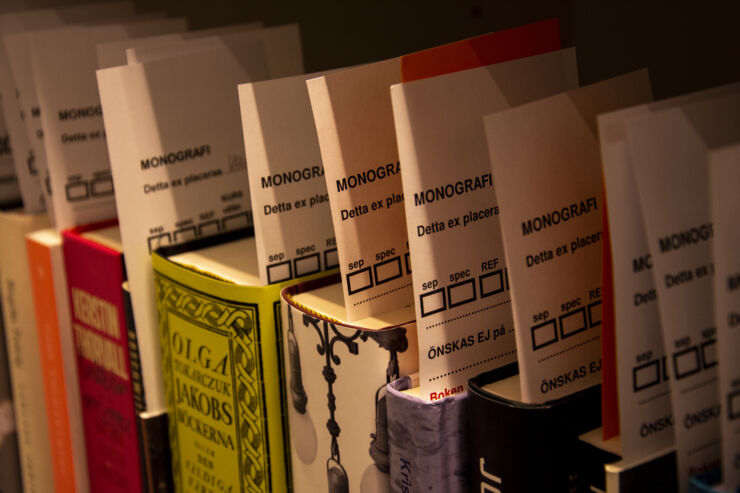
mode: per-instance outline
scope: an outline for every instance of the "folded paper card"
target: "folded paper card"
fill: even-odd
[[[602,179],[596,123],[596,114],[641,103],[651,99],[647,72],[643,70],[496,113],[485,118],[488,147],[501,215],[500,221],[509,275],[517,344],[522,400],[527,403],[541,403],[571,394],[600,383],[600,360],[602,256]]]

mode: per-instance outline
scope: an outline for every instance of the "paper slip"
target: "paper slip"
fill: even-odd
[[[721,408],[717,379],[717,340],[714,314],[712,245],[713,229],[708,192],[708,150],[740,141],[740,93],[670,109],[627,121],[627,135],[653,266],[653,273],[670,374],[671,396],[674,413],[680,491],[687,491],[690,476],[720,465],[720,422]]]
[[[14,78],[11,72],[10,63],[2,37],[0,37],[0,103],[2,103],[3,117],[11,145],[14,170],[22,198],[25,211],[29,213],[40,212],[44,210],[44,195],[41,189],[38,172],[25,125]],[[26,14],[14,14],[0,15],[0,36],[21,32],[34,28],[45,28],[62,24],[57,15],[50,9],[33,16]]]
[[[6,207],[12,204],[20,203],[21,197],[17,177],[15,172],[13,158],[11,150],[9,134],[5,126],[4,118],[0,114],[0,206]]]
[[[609,113],[598,117],[599,131],[612,249],[616,351],[618,376],[619,416],[621,434],[622,458],[629,460],[643,458],[673,446],[675,422],[670,399],[669,374],[670,366],[665,354],[655,286],[652,274],[652,262],[644,226],[642,211],[626,139],[626,123],[629,119],[679,105],[708,98],[740,89],[740,83],[711,90]]]
[[[740,455],[740,360],[737,356],[737,349],[740,345],[740,264],[740,232],[737,227],[737,213],[740,209],[740,195],[737,191],[737,186],[740,182],[740,144],[714,151],[709,154],[709,187],[710,207],[715,236],[713,242],[715,273],[714,281],[715,317],[717,328],[717,353],[719,364],[720,402],[723,408],[721,421],[723,480],[725,491],[736,491],[740,486],[740,462],[736,460]]]
[[[266,285],[338,267],[338,257],[322,161],[312,112],[305,80],[321,74],[312,74],[239,85],[239,94],[253,214],[260,279]]]
[[[577,88],[577,68],[574,48],[392,86],[391,91],[402,170],[409,248],[411,253],[417,323],[420,331],[420,381],[422,396],[433,401],[446,395],[449,389],[465,389],[469,377],[517,360],[505,258],[498,219],[499,212],[482,121],[483,116],[514,106],[572,89]]]
[[[21,184],[15,170],[14,159],[25,159],[28,151],[28,142],[18,106],[13,82],[5,49],[0,37],[0,106],[4,110],[0,120],[0,202],[6,204],[20,200],[20,190]],[[15,33],[29,28],[53,26],[61,22],[53,10],[35,11],[33,16],[27,13],[7,14],[0,14],[0,35]],[[13,146],[16,150],[15,156],[11,150]],[[24,174],[21,179],[27,178],[28,174]],[[23,185],[28,186],[27,180]]]
[[[318,135],[337,244],[348,322],[395,310],[413,303],[410,266],[399,161],[394,128],[390,92],[390,85],[400,82],[400,59],[396,58],[340,71],[307,81],[311,104]]]
[[[108,68],[127,64],[126,50],[131,48],[133,49],[168,43],[185,39],[216,35],[226,33],[261,28],[262,24],[258,22],[193,31],[186,31],[170,34],[166,34],[113,41],[97,44],[96,49],[99,69]]]
[[[35,88],[26,39],[19,33],[56,27],[65,23],[78,22],[88,22],[98,19],[133,15],[133,5],[128,2],[107,2],[95,4],[85,4],[57,9],[45,9],[14,14],[0,15],[0,89],[0,95],[10,95],[2,98],[3,110],[13,147],[16,151],[14,155],[15,166],[26,212],[39,212],[45,209],[45,192],[42,186],[40,168],[45,167],[45,160],[41,129],[39,121],[40,111],[36,100]],[[5,43],[5,36],[21,35],[14,41],[12,55]],[[11,65],[10,55],[14,59]]]
[[[43,169],[46,169],[46,157],[43,142],[43,132],[40,119],[40,111],[28,44],[27,34],[24,32],[3,37],[9,64],[9,73],[12,77],[12,85],[7,89],[15,91],[20,117],[21,127],[26,136],[27,148],[20,147],[19,151],[26,153],[25,166],[16,169],[24,198],[24,205],[28,196],[29,207],[34,207],[34,210],[44,210],[46,194],[43,189]]]
[[[565,396],[600,383],[601,286],[602,278],[602,182],[596,119],[596,114],[649,101],[650,93],[647,72],[643,70],[494,114],[484,118],[494,182],[501,211],[500,220],[510,282],[523,402],[541,403]]]
[[[32,62],[39,104],[42,109],[40,121],[44,132],[47,170],[56,227],[60,229],[96,222],[116,217],[116,211],[102,115],[95,72],[97,65],[96,44],[104,41],[171,31],[176,32],[186,29],[186,20],[182,18],[139,20],[125,23],[90,27],[72,26],[40,31],[27,34],[28,44]]]
[[[212,50],[144,64],[136,64],[97,71],[116,193],[116,200],[139,345],[148,411],[165,408],[161,371],[153,277],[149,252],[157,247],[251,225],[250,202],[236,84],[267,78],[268,74],[262,46],[258,43],[236,54],[226,49]]]
[[[141,47],[126,50],[128,63],[151,61],[176,55],[223,46],[232,46],[237,52],[239,46],[247,46],[257,42],[262,42],[264,46],[267,68],[271,78],[287,77],[296,75],[304,72],[299,28],[296,23],[262,29],[253,29],[237,32],[228,32],[220,35],[191,39],[187,39],[154,45],[150,47]]]

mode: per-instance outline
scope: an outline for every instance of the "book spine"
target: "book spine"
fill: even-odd
[[[27,248],[35,308],[43,379],[43,387],[46,398],[50,445],[54,475],[54,484],[57,492],[75,492],[76,488],[74,456],[68,408],[67,389],[60,336],[60,328],[57,316],[57,297],[54,284],[54,270],[51,247],[38,243],[29,237],[27,241]],[[59,293],[66,303],[66,293]]]
[[[45,397],[40,381],[43,382],[38,336],[32,298],[25,239],[26,233],[48,226],[48,222],[40,216],[28,216],[20,214],[2,213],[0,217],[0,228],[3,237],[0,243],[0,270],[8,356],[12,383],[13,401],[21,464],[23,490],[28,493],[54,491],[52,462],[50,449]]]
[[[516,363],[478,376],[470,380],[468,416],[472,470],[472,489],[483,491],[505,491],[509,493],[530,493],[546,491],[588,492],[589,488],[588,478],[589,462],[582,452],[583,448],[578,436],[599,426],[601,417],[600,402],[600,386],[595,386],[563,398],[543,404],[527,404],[500,398],[484,390],[481,385],[512,376],[518,371]]]
[[[141,368],[141,362],[137,335],[134,318],[130,292],[126,286],[122,290],[128,342],[128,349],[135,409],[138,414],[146,411],[146,399]]]
[[[467,394],[460,394],[435,402],[430,402],[399,392],[410,387],[410,378],[405,377],[388,384],[386,390],[390,460],[390,479],[391,491],[401,493],[434,491],[463,492],[470,491],[469,455],[466,417],[467,407]]]
[[[6,350],[4,330],[2,316],[2,309],[0,305],[0,470],[3,474],[0,478],[0,490],[4,493],[22,493],[18,440],[13,413],[9,370]]]
[[[283,301],[286,305],[283,327],[287,356],[286,360],[291,400],[288,407],[293,488],[296,493],[314,491],[388,491],[390,486],[389,470],[391,466],[389,453],[386,384],[400,376],[418,371],[418,356],[411,348],[416,347],[416,326],[412,324],[381,330],[363,330],[310,315],[311,308],[300,307],[290,302],[283,294]],[[367,453],[361,452],[363,443],[367,443]]]
[[[141,471],[132,379],[121,289],[124,275],[121,254],[85,239],[72,232],[65,232],[63,241],[73,327],[78,359],[78,372],[83,405],[83,416],[91,491],[102,491],[140,493],[142,488]]]
[[[274,334],[269,345],[269,334],[275,331],[271,308],[279,293],[279,288],[272,286],[248,290],[253,296],[242,293],[250,302],[228,298],[223,292],[218,296],[210,294],[208,282],[182,268],[174,267],[178,282],[160,272],[160,262],[172,269],[172,265],[155,255],[155,286],[159,316],[163,371],[168,407],[174,485],[176,491],[195,491],[216,487],[224,491],[287,491],[281,438],[272,433],[275,427],[280,435],[280,409],[268,409],[269,397],[265,387],[272,385],[270,392],[278,395],[276,341]]]
[[[122,290],[127,331],[129,355],[139,442],[140,463],[142,474],[142,490],[147,493],[168,493],[174,491],[174,486],[172,480],[171,457],[168,435],[168,421],[166,412],[156,414],[146,413],[146,401],[140,363],[139,347],[132,307],[130,291],[126,282]]]
[[[156,415],[144,412],[137,413],[137,419],[140,447],[142,474],[142,488],[145,493],[170,493],[175,491],[173,482],[170,446],[168,438],[168,414],[164,412]]]

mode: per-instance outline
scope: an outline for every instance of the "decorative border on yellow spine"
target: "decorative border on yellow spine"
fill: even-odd
[[[155,286],[158,302],[160,339],[162,350],[162,362],[168,407],[174,481],[177,492],[193,490],[204,483],[216,491],[225,486],[218,472],[201,467],[200,460],[208,461],[207,454],[193,452],[193,457],[183,457],[183,449],[191,446],[182,442],[180,432],[201,435],[205,444],[209,441],[226,446],[230,443],[238,457],[239,483],[240,491],[271,491],[271,478],[266,423],[266,411],[258,306],[254,304],[220,299],[181,284],[155,271]],[[230,379],[221,395],[229,395],[230,402],[223,402],[218,414],[222,419],[218,426],[230,425],[227,435],[220,435],[213,422],[217,404],[214,398],[191,383],[191,394],[183,396],[186,392],[178,381],[174,365],[183,370],[183,360],[196,366],[201,359],[196,379],[202,383],[215,364],[224,375],[230,369]],[[172,315],[197,329],[206,332],[200,336],[210,340],[227,342],[228,354],[218,361],[211,355],[212,349],[208,349],[208,364],[204,365],[203,348],[191,347],[192,340],[174,341],[170,325]],[[229,424],[229,405],[235,412],[235,419]],[[188,484],[183,483],[183,468],[188,476]],[[173,353],[179,351],[178,359]],[[231,475],[237,471],[226,471]]]

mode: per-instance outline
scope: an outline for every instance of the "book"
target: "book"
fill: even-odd
[[[589,459],[587,463],[589,470],[584,473],[591,491],[599,491],[607,493],[649,493],[655,491],[677,492],[676,469],[676,453],[673,447],[649,452],[637,457],[626,458],[620,453],[623,448],[619,435],[608,439],[603,438],[604,433],[600,427],[580,435],[579,439],[586,448],[585,454]]]
[[[412,377],[406,376],[388,384],[386,389],[390,478],[390,491],[401,492],[440,490],[450,492],[470,491],[471,478],[467,416],[468,392],[463,392],[430,402],[422,396],[418,381],[414,382]]]
[[[526,403],[544,403],[599,384],[601,367],[602,229],[603,188],[596,123],[597,114],[642,103],[651,99],[647,70],[642,70],[501,111],[484,118],[493,179],[501,212],[500,221],[512,299],[522,399]]]
[[[0,480],[0,491],[11,493],[22,493],[21,472],[18,445],[18,438],[14,415],[11,388],[11,379],[6,348],[6,344],[1,303],[0,306],[0,469],[4,472]]]
[[[26,242],[39,342],[46,405],[55,492],[88,492],[89,487],[79,384],[77,373],[76,355],[69,309],[66,275],[63,256],[61,236],[56,229],[50,228],[36,231],[27,235]]]
[[[279,293],[290,281],[263,286],[260,282],[253,229],[247,228],[157,249],[152,255],[162,354],[162,365],[169,418],[173,477],[176,491],[200,491],[204,488],[216,488],[226,491],[287,491],[290,483],[285,448],[287,433],[282,356],[280,348],[281,320]]]
[[[62,238],[72,325],[74,334],[89,478],[91,491],[117,491],[137,493],[142,492],[140,456],[137,433],[132,374],[130,365],[123,296],[121,286],[126,277],[119,230],[115,220],[62,231]]]
[[[475,377],[469,381],[468,417],[473,490],[519,492],[562,491],[589,492],[587,477],[589,458],[578,438],[581,434],[599,426],[600,418],[600,387],[596,385],[545,403],[525,403],[517,365],[513,363]]]
[[[0,211],[0,229],[2,236],[0,243],[0,290],[2,298],[6,346],[10,370],[13,404],[20,456],[23,486],[25,491],[54,491],[54,477],[49,438],[46,399],[42,385],[43,377],[41,348],[37,331],[25,234],[50,226],[46,214],[28,214],[16,209],[7,211]]]
[[[141,467],[142,491],[148,493],[165,493],[174,491],[172,477],[171,458],[168,433],[168,417],[166,411],[156,412],[146,412],[146,400],[141,369],[138,341],[131,302],[131,296],[128,281],[123,281],[122,287],[128,344],[128,349],[131,372],[140,460]]]
[[[288,409],[293,487],[296,492],[328,491],[354,491],[385,492],[390,488],[389,470],[398,465],[390,463],[388,432],[386,384],[419,371],[416,329],[411,306],[349,323],[339,273],[288,287],[282,292],[283,310],[283,341],[286,365],[287,385],[290,393]]]

